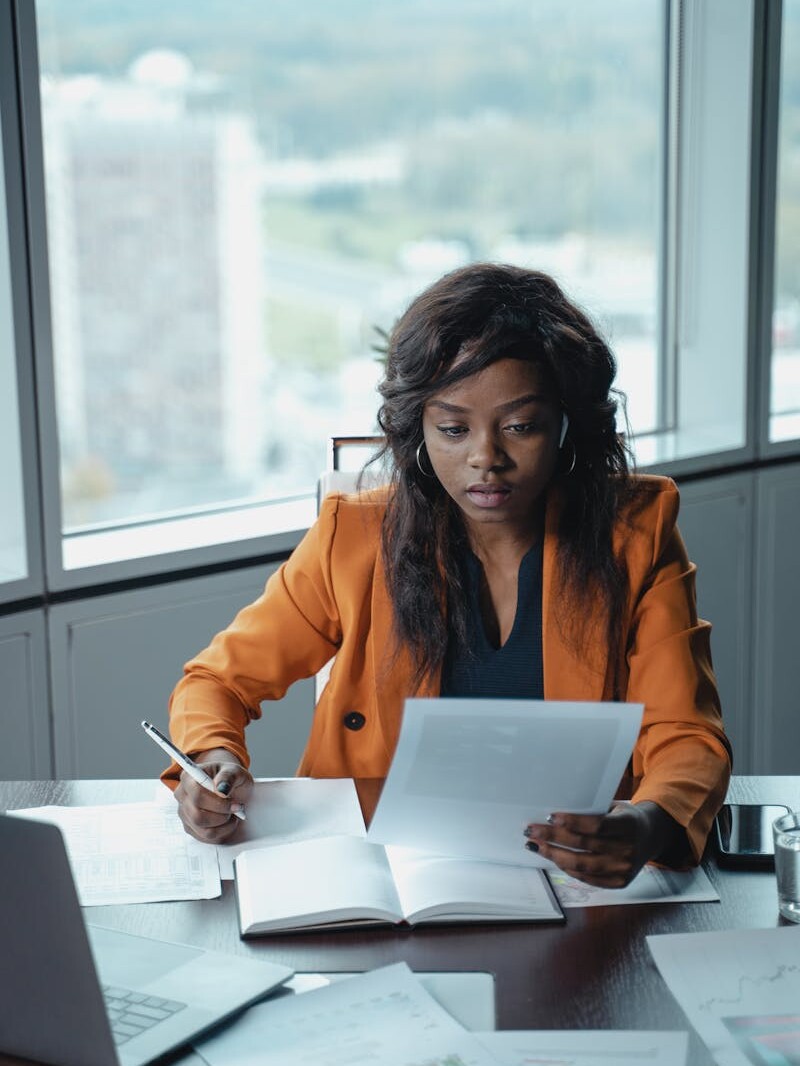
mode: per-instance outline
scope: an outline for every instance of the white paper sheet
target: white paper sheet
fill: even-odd
[[[253,1006],[233,1025],[194,1045],[208,1066],[343,1066],[380,1062],[381,1066],[496,1066],[497,1060],[472,1034],[467,1033],[433,998],[404,963],[398,963],[292,997],[284,997]]]
[[[525,850],[523,831],[528,823],[544,820],[554,810],[599,814],[608,810],[638,735],[643,709],[641,704],[465,699],[407,699],[397,748],[367,837],[377,842],[399,844],[444,854],[456,854],[526,865],[553,866],[546,859]]]
[[[198,845],[216,854],[221,878],[225,880],[234,880],[233,859],[242,851],[279,844],[334,835],[365,837],[366,831],[353,779],[286,778],[282,779],[257,780],[247,804],[246,821],[240,823],[231,841],[221,845]],[[161,789],[171,810],[177,812],[169,790]],[[175,821],[180,825],[176,812]]]
[[[188,836],[170,808],[156,803],[133,803],[82,807],[50,806],[12,811],[8,813],[57,824],[63,834],[81,906],[214,898],[222,894],[218,865],[215,852]]]
[[[648,946],[667,985],[719,1066],[751,1066],[768,1063],[792,1065],[800,1062],[800,927],[773,928],[701,933],[668,934],[647,937]]]
[[[573,878],[559,870],[553,869],[548,870],[549,879],[561,905],[565,908],[650,903],[719,901],[719,895],[704,870],[700,867],[685,871],[670,871],[646,865],[629,885],[623,888],[607,889],[592,886]]]
[[[688,1033],[678,1031],[657,1031],[569,1030],[543,1031],[505,1031],[476,1034],[502,1066],[622,1066],[685,1066],[688,1046]]]

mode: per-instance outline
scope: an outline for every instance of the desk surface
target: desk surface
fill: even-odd
[[[226,881],[220,899],[91,908],[90,921],[127,931],[268,959],[304,972],[361,971],[404,959],[416,971],[490,971],[496,978],[497,1027],[501,1029],[689,1029],[688,1023],[655,968],[644,940],[651,933],[766,927],[787,923],[778,915],[774,873],[722,870],[711,857],[704,864],[721,897],[720,903],[654,904],[568,910],[566,925],[481,925],[410,930],[363,930],[292,934],[245,941],[239,939],[232,884]],[[56,804],[112,803],[148,799],[153,795],[153,781],[0,782],[0,809]],[[782,803],[800,809],[800,777],[734,777],[728,798],[735,802]],[[711,1066],[713,1060],[697,1037],[691,1033],[689,1066]],[[358,782],[364,811],[370,813],[380,786],[373,782]],[[16,1061],[0,1056],[0,1065]]]

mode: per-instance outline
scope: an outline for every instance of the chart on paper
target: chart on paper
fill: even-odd
[[[497,1066],[497,1061],[473,1035],[465,1030],[433,998],[403,962],[363,974],[290,998],[285,997],[252,1006],[235,1026],[231,1026],[195,1045],[208,1066],[273,1066],[374,1066],[375,1062],[385,1066]]]
[[[766,1062],[785,1066],[800,1066],[800,928],[778,927],[774,928],[695,934],[678,934],[650,937],[647,942],[664,979],[720,1066],[763,1066]]]

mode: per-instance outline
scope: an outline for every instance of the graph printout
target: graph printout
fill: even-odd
[[[800,1066],[800,927],[778,927],[774,928],[702,933],[672,934],[647,937],[649,948],[665,981],[719,1066]]]
[[[705,872],[699,867],[686,871],[672,871],[648,865],[643,867],[630,884],[625,887],[609,889],[590,885],[573,878],[559,870],[548,870],[548,876],[556,895],[563,908],[623,905],[644,903],[699,902],[719,901],[720,897]]]
[[[194,1045],[207,1066],[348,1066],[375,1064],[382,1066],[497,1066],[497,1060],[474,1036],[463,1029],[427,991],[405,963],[398,963],[292,997],[281,997],[253,1006],[233,1024]]]
[[[57,825],[62,831],[81,906],[88,906],[215,898],[222,893],[216,852],[187,835],[171,809],[157,803],[140,803],[80,806],[47,806],[13,811],[8,813]]]

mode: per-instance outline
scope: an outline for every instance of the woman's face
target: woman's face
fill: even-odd
[[[441,484],[462,511],[467,525],[477,531],[490,523],[506,525],[511,533],[524,535],[534,529],[539,504],[556,468],[562,415],[556,398],[538,367],[521,360],[506,358],[435,394],[427,401],[423,413],[423,434],[430,463]]]

